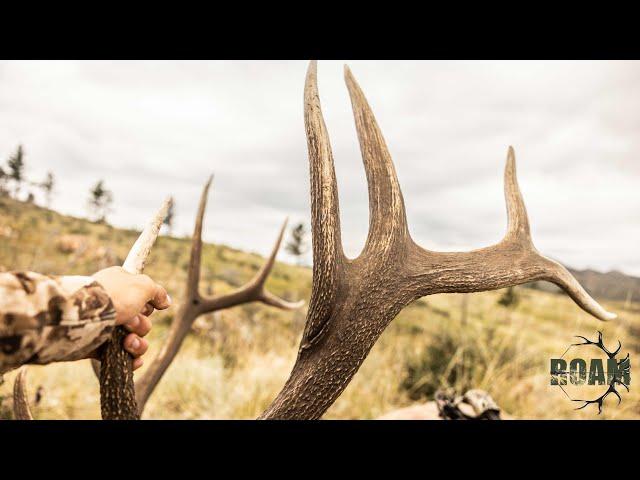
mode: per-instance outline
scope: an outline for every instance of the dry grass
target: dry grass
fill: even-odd
[[[486,389],[504,409],[519,418],[640,418],[639,396],[633,386],[619,407],[613,397],[607,400],[603,414],[597,417],[595,405],[578,412],[558,388],[549,385],[548,366],[550,357],[561,355],[576,333],[594,338],[596,330],[602,330],[608,345],[620,339],[633,360],[640,349],[640,308],[633,304],[626,311],[621,303],[606,303],[605,307],[620,314],[621,320],[604,324],[583,313],[568,297],[517,287],[518,304],[510,308],[498,304],[502,291],[468,295],[468,315],[462,319],[461,295],[439,295],[422,299],[404,310],[382,336],[347,389],[324,417],[333,419],[374,418],[391,410],[427,400],[434,390],[447,385],[459,389],[473,387]],[[148,403],[144,418],[208,419],[254,418],[270,403],[284,383],[293,364],[306,312],[283,312],[258,305],[247,305],[202,317]],[[91,258],[70,260],[69,256],[57,252],[51,239],[72,229],[110,246],[123,258],[136,232],[126,232],[7,201],[0,209],[0,226],[9,225],[19,234],[13,239],[1,239],[0,264],[8,268],[26,268],[55,273],[89,273],[99,267]],[[38,419],[99,418],[98,386],[88,361],[28,368],[31,394],[41,385],[44,397],[33,410]],[[221,246],[205,247],[203,263],[203,289],[213,285],[218,292],[228,290],[249,278],[261,264],[261,258]],[[158,245],[148,271],[167,285],[174,298],[180,297],[188,254],[188,240],[162,238]],[[278,263],[268,285],[276,293],[291,298],[309,298],[311,280],[310,270]],[[171,313],[159,316],[150,337],[151,348],[148,357],[152,357],[166,334]],[[9,397],[15,374],[9,372],[0,388],[0,397]]]

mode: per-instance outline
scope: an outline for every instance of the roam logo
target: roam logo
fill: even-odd
[[[603,404],[606,397],[612,394],[618,398],[618,405],[623,401],[617,389],[618,386],[623,386],[628,393],[631,380],[631,370],[629,354],[621,359],[616,358],[622,348],[622,344],[618,340],[618,348],[614,351],[609,351],[604,345],[602,333],[598,331],[598,340],[594,342],[582,336],[575,336],[585,341],[572,344],[568,347],[560,358],[551,358],[550,363],[550,385],[559,387],[572,402],[582,402],[583,404],[575,409],[582,409],[591,404],[598,404],[598,415],[602,412]],[[588,358],[577,357],[569,360],[564,357],[573,348],[590,346],[593,353],[595,346],[600,352],[600,357]],[[599,387],[603,391],[601,395],[592,399],[585,399],[582,397],[588,397],[587,393]],[[586,348],[582,348],[580,352],[586,352]]]

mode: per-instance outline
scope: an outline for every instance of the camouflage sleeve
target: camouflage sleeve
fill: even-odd
[[[115,323],[115,310],[111,300],[105,291],[92,277],[70,276],[53,277],[31,272],[0,272],[0,374],[26,363],[41,364],[86,358],[110,336]]]

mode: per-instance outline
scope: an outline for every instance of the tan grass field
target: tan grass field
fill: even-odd
[[[347,389],[325,415],[327,419],[372,419],[394,409],[430,400],[434,390],[448,385],[460,391],[475,387],[487,390],[504,410],[517,418],[538,419],[640,419],[640,396],[632,380],[630,393],[623,392],[620,406],[614,396],[607,399],[603,413],[598,416],[595,404],[577,412],[558,387],[549,386],[549,358],[561,355],[576,334],[596,339],[598,329],[612,348],[620,338],[624,352],[630,352],[632,367],[640,348],[640,305],[603,301],[605,308],[620,315],[618,320],[604,324],[580,310],[567,296],[516,287],[517,305],[505,307],[498,304],[504,290],[466,295],[467,312],[464,316],[463,295],[439,295],[423,298],[404,310],[388,327]],[[305,319],[305,307],[297,312],[285,312],[257,304],[249,304],[201,317],[146,407],[144,419],[254,419],[271,401],[283,385],[294,362]],[[89,274],[109,264],[120,264],[137,233],[62,215],[30,205],[0,197],[0,265],[5,269],[26,269],[55,274]],[[41,386],[42,399],[32,410],[39,419],[100,419],[98,384],[88,360],[82,362],[29,367],[29,384],[32,403],[36,389]],[[202,287],[205,292],[222,293],[240,285],[254,274],[264,259],[220,245],[206,245],[203,252]],[[153,253],[146,272],[166,286],[177,304],[181,300],[191,240],[161,237]],[[269,290],[290,300],[302,298],[308,301],[311,289],[311,270],[278,262],[267,284]],[[175,306],[166,313],[156,314],[147,361],[153,357],[166,334]],[[10,397],[15,373],[8,373],[0,387],[0,418],[10,418]],[[83,239],[86,249],[80,254],[62,253],[57,245],[59,237],[70,234]],[[595,386],[593,398],[601,393]],[[274,239],[279,226],[274,224]]]

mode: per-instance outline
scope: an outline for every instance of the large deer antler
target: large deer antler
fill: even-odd
[[[160,351],[151,363],[143,375],[136,383],[136,396],[139,410],[141,414],[148,399],[165,372],[177,354],[194,321],[203,314],[228,308],[242,304],[257,301],[275,307],[287,310],[293,310],[303,305],[305,301],[293,302],[288,302],[274,295],[265,289],[265,283],[271,271],[283,237],[287,222],[284,222],[270,256],[262,267],[248,283],[229,294],[211,297],[205,297],[199,292],[200,270],[202,251],[202,230],[209,190],[212,178],[203,187],[192,240],[191,253],[187,278],[187,290],[180,308],[171,325],[169,334]]]
[[[508,228],[504,239],[496,245],[467,252],[437,252],[423,249],[412,240],[408,229],[403,198],[393,163],[380,130],[365,97],[349,69],[345,66],[345,79],[351,99],[369,190],[369,233],[362,253],[356,259],[347,259],[341,244],[337,186],[330,143],[321,110],[317,87],[316,62],[310,62],[304,93],[304,108],[310,167],[313,245],[313,285],[306,326],[295,365],[281,392],[260,418],[269,419],[318,419],[344,390],[385,328],[406,305],[423,296],[439,293],[472,292],[496,289],[538,280],[550,281],[562,287],[581,308],[602,320],[616,318],[591,298],[563,266],[539,254],[532,243],[526,209],[517,183],[514,150],[509,147],[504,177],[508,219]]]

